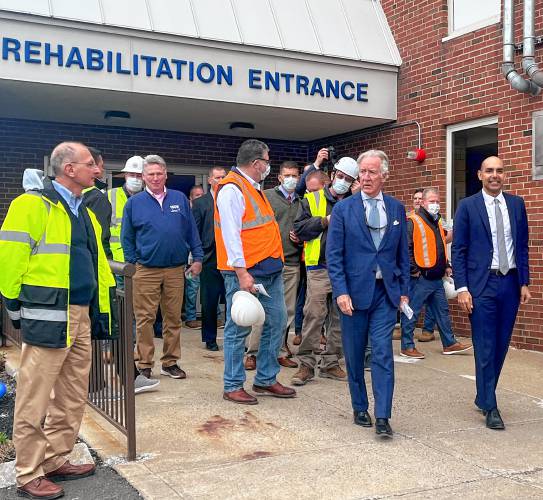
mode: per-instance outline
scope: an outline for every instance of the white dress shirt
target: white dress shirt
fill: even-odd
[[[384,203],[382,191],[381,191],[373,198],[378,200],[376,205],[379,213],[380,219],[380,228],[379,232],[381,240],[382,240],[386,231],[387,221],[386,207]],[[371,204],[365,201],[372,198],[362,191],[361,190],[361,194],[364,205],[366,217],[366,224],[369,219],[371,208]],[[378,267],[376,274],[376,279],[382,279],[381,269]]]
[[[227,265],[231,267],[246,267],[241,238],[242,220],[245,209],[245,200],[244,196],[238,187],[231,183],[223,186],[220,190],[217,199],[217,208],[219,213],[221,225],[221,231],[227,254]],[[255,181],[240,170],[236,171],[247,179],[256,190],[260,191],[261,187],[259,183]]]
[[[499,206],[502,214],[504,228],[505,242],[508,260],[510,268],[516,268],[516,264],[514,252],[514,245],[511,230],[511,226],[506,202],[502,191],[496,198],[486,193],[483,188],[482,193],[490,225],[493,250],[493,255],[491,265],[491,269],[499,269],[499,263],[497,233],[495,214],[495,205],[494,200],[498,199],[500,202]],[[459,293],[464,291],[468,291],[468,287],[461,287],[456,291]]]

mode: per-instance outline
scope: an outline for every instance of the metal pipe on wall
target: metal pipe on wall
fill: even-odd
[[[535,96],[541,92],[541,87],[534,82],[523,77],[516,71],[514,63],[515,46],[514,43],[514,0],[504,0],[503,7],[503,57],[502,72],[515,90]]]
[[[540,87],[543,87],[543,74],[535,60],[535,0],[524,0],[523,36],[523,54],[522,65],[525,72],[532,81]]]

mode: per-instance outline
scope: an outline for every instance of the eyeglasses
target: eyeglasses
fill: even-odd
[[[65,163],[68,164],[78,164],[87,166],[88,168],[92,168],[96,167],[96,164],[94,160],[91,162],[75,162],[73,161]]]
[[[253,161],[262,161],[266,163],[268,165],[270,165],[270,159],[268,158],[269,159],[261,158],[257,158]]]

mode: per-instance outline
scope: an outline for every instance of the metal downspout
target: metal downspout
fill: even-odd
[[[504,0],[503,9],[503,57],[502,72],[515,90],[535,96],[540,93],[541,89],[538,85],[530,80],[524,79],[516,70],[514,64],[514,55],[515,51],[514,40],[514,0]]]
[[[534,83],[543,88],[543,71],[540,70],[535,60],[535,0],[524,0],[523,36],[523,56],[522,65],[524,70]]]

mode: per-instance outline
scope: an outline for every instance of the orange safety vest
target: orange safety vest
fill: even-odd
[[[427,269],[435,266],[437,259],[437,244],[435,234],[433,230],[419,214],[412,212],[407,216],[413,223],[413,236],[414,254],[415,262],[419,268]],[[445,253],[445,259],[448,260],[447,253],[447,249],[445,233],[440,219],[438,223],[439,232],[442,240]]]
[[[234,270],[227,263],[228,257],[221,230],[221,224],[216,202],[220,189],[227,184],[234,184],[239,188],[245,199],[245,211],[242,218],[241,239],[247,270],[267,258],[280,258],[284,261],[281,237],[278,225],[276,221],[272,207],[264,194],[258,191],[241,175],[231,170],[227,176],[220,181],[215,194],[214,215],[214,226],[217,256],[217,268],[221,270]]]

